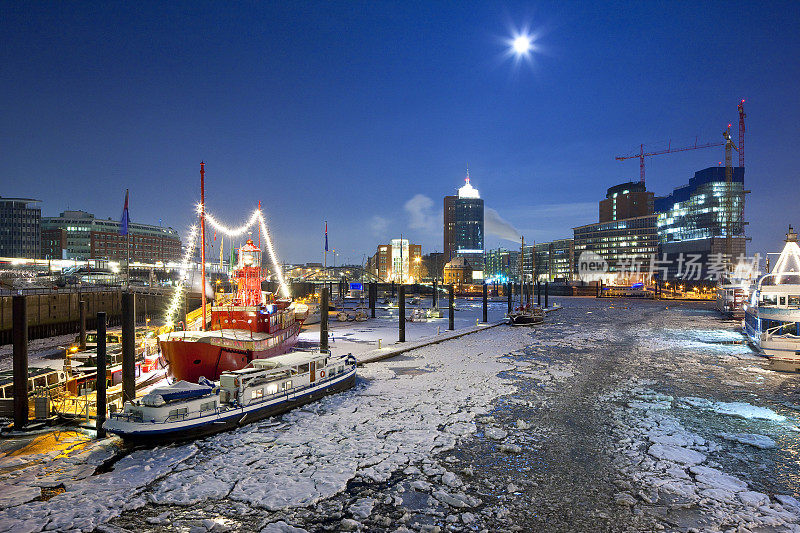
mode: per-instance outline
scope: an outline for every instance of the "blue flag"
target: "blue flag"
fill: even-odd
[[[126,194],[125,199],[124,206],[120,223],[119,235],[128,235],[129,214],[128,205],[128,191],[126,188]]]

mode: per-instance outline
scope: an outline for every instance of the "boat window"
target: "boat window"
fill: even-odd
[[[762,295],[762,300],[761,298],[762,305],[777,305],[777,295],[776,295],[764,294],[766,295]]]
[[[201,404],[200,407],[200,411],[214,410],[216,407],[216,401],[209,401],[211,402],[206,402]]]
[[[282,389],[284,390],[292,388],[292,381],[291,380],[284,382],[282,385]]]
[[[342,373],[344,371],[344,367],[343,366],[339,366],[337,372],[338,373]]]
[[[267,385],[267,394],[273,394],[277,393],[278,389],[278,387],[277,383],[272,383]]]
[[[800,306],[800,295],[792,295],[788,296],[788,305],[791,306]]]
[[[299,373],[305,373],[309,372],[309,365],[307,362],[306,364],[300,365],[299,364],[298,369]]]
[[[786,297],[784,296],[780,296],[779,299],[779,305],[784,306],[786,305]]]
[[[263,389],[256,389],[258,390],[253,390],[251,393],[251,399],[263,398]]]
[[[180,408],[176,409],[170,410],[169,415],[169,419],[181,419],[185,417],[188,412],[188,408]]]

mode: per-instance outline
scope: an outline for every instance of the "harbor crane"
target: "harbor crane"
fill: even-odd
[[[645,183],[645,157],[674,153],[698,149],[720,146],[724,145],[724,142],[710,142],[699,144],[696,138],[694,145],[676,148],[672,148],[670,140],[667,149],[649,152],[645,152],[643,143],[640,146],[640,152],[628,155],[615,157],[616,160],[621,161],[634,158],[638,158],[640,163],[640,182]]]
[[[725,172],[726,180],[725,203],[725,228],[726,238],[725,245],[727,266],[729,271],[732,271],[732,252],[733,208],[732,175],[733,171],[732,164],[732,150],[740,151],[734,144],[730,134],[730,130],[731,124],[729,124],[728,129],[723,132],[723,136],[725,145]],[[739,152],[740,160],[742,159],[741,152]],[[740,129],[740,139],[742,134]]]

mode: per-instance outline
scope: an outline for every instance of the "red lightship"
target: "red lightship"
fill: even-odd
[[[291,298],[281,299],[261,290],[261,283],[264,278],[261,266],[262,251],[249,239],[239,250],[237,265],[233,272],[238,285],[235,297],[209,304],[210,314],[206,308],[206,299],[203,291],[201,314],[196,331],[176,331],[159,336],[159,341],[162,353],[169,365],[168,372],[177,380],[197,382],[201,376],[216,381],[222,372],[240,369],[249,364],[253,359],[266,358],[285,353],[296,344],[302,322],[296,314]],[[200,211],[202,244],[204,251],[204,230],[205,218],[203,186],[203,170],[201,165],[201,207]],[[203,287],[205,287],[205,273],[203,268]],[[205,258],[203,253],[202,262],[205,267]]]

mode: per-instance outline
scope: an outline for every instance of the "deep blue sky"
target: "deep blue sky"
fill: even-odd
[[[379,244],[403,232],[427,251],[441,250],[441,199],[461,184],[466,164],[487,205],[524,232],[528,241],[572,236],[571,227],[597,221],[597,203],[611,185],[638,177],[638,161],[617,162],[613,156],[631,152],[642,142],[652,145],[719,139],[728,121],[737,126],[736,102],[747,98],[746,186],[753,191],[746,201],[752,251],[778,251],[786,226],[799,220],[800,82],[800,14],[797,3],[677,2],[583,3],[450,2],[234,3],[92,3],[0,3],[0,157],[1,195],[39,198],[46,216],[71,207],[118,219],[126,186],[131,189],[131,220],[169,225],[186,233],[199,195],[199,160],[207,162],[208,210],[234,225],[262,199],[282,260],[320,261],[324,219],[328,220],[331,243],[345,260],[359,262]],[[652,158],[647,161],[648,188],[664,195],[690,178],[693,172],[724,159],[722,147]],[[505,37],[526,24],[538,37],[533,62],[517,65],[505,57]],[[403,206],[418,194],[415,204],[414,216]]]

